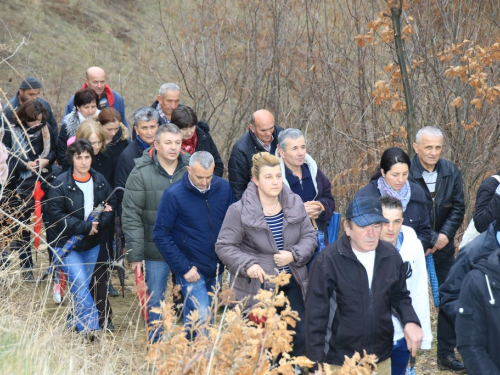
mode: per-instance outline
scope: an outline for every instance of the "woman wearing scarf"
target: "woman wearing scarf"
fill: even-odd
[[[17,190],[25,205],[21,221],[26,225],[30,225],[30,221],[34,208],[33,194],[37,179],[42,183],[42,188],[47,192],[52,179],[52,165],[56,158],[56,135],[53,129],[47,125],[47,112],[41,103],[36,100],[31,100],[24,103],[16,112],[21,124],[14,125],[11,132],[6,131],[3,142],[11,152],[12,164],[19,174],[17,182]],[[33,267],[33,262],[31,250],[31,232],[23,226],[22,231],[22,239],[20,249],[20,264],[23,272],[22,276],[25,281],[35,281],[32,271]],[[42,210],[46,212],[46,205],[42,203]],[[49,220],[45,214],[44,219]]]
[[[97,108],[99,102],[99,98],[96,92],[89,88],[85,88],[76,92],[74,96],[74,104],[75,106],[72,112],[64,116],[61,126],[57,143],[57,160],[63,171],[67,171],[70,167],[66,155],[68,139],[75,136],[78,128],[83,121],[94,116],[98,115],[100,111]]]
[[[210,130],[207,123],[199,121],[194,111],[189,106],[178,106],[172,113],[171,122],[179,127],[183,135],[182,146],[182,150],[192,155],[194,152],[201,151],[207,151],[214,157],[215,165],[214,174],[222,178],[224,167],[222,159],[214,142],[210,134]]]
[[[369,183],[355,194],[355,197],[364,196],[391,196],[400,200],[403,206],[403,211],[404,225],[408,226],[414,229],[424,249],[428,248],[430,244],[432,232],[427,204],[426,195],[422,188],[416,184],[408,180],[409,174],[409,169],[411,164],[409,156],[401,149],[396,147],[392,147],[385,150],[381,158],[380,166],[371,179]]]

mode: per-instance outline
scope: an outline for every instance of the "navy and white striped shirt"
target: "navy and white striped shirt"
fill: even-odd
[[[283,245],[283,211],[280,211],[279,213],[273,216],[265,216],[266,221],[271,231],[278,250],[284,250]],[[286,271],[284,272],[290,273],[290,270],[288,266],[284,266],[279,268],[279,272]]]

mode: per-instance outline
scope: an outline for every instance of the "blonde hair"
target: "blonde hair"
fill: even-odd
[[[106,148],[106,136],[103,128],[101,124],[92,119],[87,119],[80,124],[76,133],[76,139],[88,139],[92,134],[96,134],[101,141],[101,147],[100,152],[104,152]]]
[[[252,177],[258,179],[261,171],[261,167],[274,167],[280,165],[279,160],[276,156],[273,155],[268,152],[260,152],[253,155],[252,160],[252,167],[251,171]]]

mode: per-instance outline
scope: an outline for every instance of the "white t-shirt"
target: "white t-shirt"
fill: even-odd
[[[375,250],[367,252],[361,252],[354,249],[352,249],[357,258],[362,264],[365,268],[367,273],[369,285],[370,290],[371,289],[372,279],[373,279],[374,267],[375,258],[376,252]]]
[[[92,177],[87,181],[85,182],[80,182],[75,180],[76,185],[78,186],[83,193],[84,197],[84,220],[87,220],[89,216],[93,209],[94,199],[94,189]]]

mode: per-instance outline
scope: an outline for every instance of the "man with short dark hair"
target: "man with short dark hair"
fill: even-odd
[[[125,114],[125,106],[122,97],[115,91],[110,88],[106,83],[106,75],[104,70],[99,67],[91,67],[87,69],[85,76],[85,81],[82,87],[83,90],[88,87],[94,90],[99,95],[98,109],[102,109],[106,107],[111,107],[117,110],[121,117],[123,124],[128,127],[128,125]],[[74,107],[74,95],[69,100],[66,106],[64,115],[70,114]]]
[[[208,320],[212,297],[208,294],[220,284],[224,267],[215,252],[215,245],[227,210],[234,201],[234,197],[232,193],[228,182],[214,174],[215,165],[213,156],[209,152],[200,151],[194,153],[191,157],[187,171],[182,180],[174,185],[163,194],[158,211],[153,233],[154,242],[176,276],[177,283],[181,286],[183,294],[187,298],[184,304],[183,319],[184,324],[188,324],[188,317],[191,311],[198,310],[200,317],[205,324]]]
[[[57,139],[58,127],[50,105],[46,100],[40,97],[40,89],[42,85],[39,80],[34,77],[28,76],[21,81],[18,91],[15,96],[10,99],[8,104],[4,105],[4,112],[2,116],[0,113],[0,123],[2,128],[8,128],[4,121],[5,121],[3,116],[13,125],[17,123],[17,119],[14,114],[15,111],[28,100],[35,99],[39,101],[47,111],[47,122],[49,125],[55,132]]]
[[[229,181],[235,197],[239,200],[251,179],[252,156],[257,153],[267,151],[274,155],[277,149],[278,135],[283,129],[275,124],[275,120],[273,114],[267,110],[263,109],[253,112],[248,130],[234,145],[228,162]]]
[[[160,200],[165,190],[177,181],[181,180],[186,170],[189,158],[181,153],[182,135],[178,127],[172,124],[164,124],[158,128],[154,141],[154,146],[143,153],[142,157],[136,160],[136,165],[127,180],[123,202],[122,224],[126,242],[127,257],[133,270],[141,270],[144,261],[146,280],[150,298],[148,304],[150,308],[160,308],[160,301],[164,299],[165,289],[170,269],[153,241],[153,230]],[[162,327],[155,328],[153,322],[161,317],[158,313],[150,311],[148,322],[150,327],[149,336],[150,341],[155,342],[161,337]],[[153,108],[148,107],[148,110],[156,112]]]
[[[455,259],[455,254],[454,238],[464,219],[465,207],[461,173],[455,164],[440,157],[443,147],[444,136],[439,128],[431,126],[426,126],[418,131],[413,146],[416,155],[412,159],[410,170],[410,180],[420,185],[426,194],[432,233],[430,248],[426,249],[426,255],[432,253],[439,285],[444,283]],[[437,335],[437,356],[438,368],[463,373],[465,369],[462,362],[456,359],[454,348],[456,344],[454,321],[440,309],[438,314]]]
[[[406,284],[406,267],[394,246],[384,241],[379,241],[382,225],[389,221],[384,217],[380,203],[376,197],[363,196],[353,199],[346,211],[345,233],[335,242],[327,246],[317,257],[310,270],[308,292],[306,296],[306,356],[314,362],[330,364],[332,372],[338,371],[346,356],[351,358],[355,352],[374,354],[379,358],[377,374],[391,374],[391,355],[393,343],[393,334],[392,309],[398,313],[408,348],[414,356],[420,346],[423,335],[419,320],[412,306]],[[329,325],[331,325],[331,336],[327,336]]]

